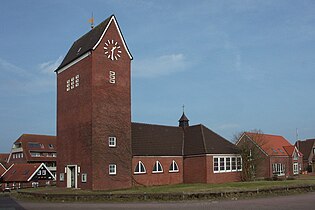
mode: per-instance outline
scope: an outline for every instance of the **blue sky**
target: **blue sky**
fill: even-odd
[[[134,58],[132,62],[132,121],[155,124],[177,125],[182,112],[182,105],[185,104],[185,112],[190,120],[190,124],[203,124],[229,140],[237,133],[245,130],[260,129],[265,133],[282,135],[294,144],[298,127],[300,139],[315,138],[315,93],[315,1],[275,0],[241,0],[169,1],[141,0],[127,1],[121,0],[63,1],[65,0],[43,1],[36,0],[22,1],[13,0],[1,2],[0,13],[1,24],[0,31],[0,102],[0,152],[9,152],[12,143],[23,133],[49,134],[55,135],[56,125],[56,76],[53,71],[60,63],[74,41],[90,30],[88,20],[93,12],[96,25],[114,13],[117,18],[128,46]]]

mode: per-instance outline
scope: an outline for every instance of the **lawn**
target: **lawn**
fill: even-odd
[[[242,182],[238,182],[219,184],[187,184],[167,185],[163,186],[141,187],[136,187],[129,189],[124,190],[104,191],[94,191],[74,189],[68,189],[52,187],[36,188],[19,190],[22,191],[33,192],[55,194],[102,194],[106,193],[117,194],[132,194],[155,193],[175,193],[212,192],[225,192],[241,190],[264,189],[268,188],[283,187],[297,186],[310,185],[315,185],[315,176],[308,176],[302,175],[297,179],[293,180],[273,181],[264,181]]]

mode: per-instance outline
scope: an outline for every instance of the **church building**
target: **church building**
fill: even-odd
[[[57,78],[57,144],[58,148],[57,165],[57,186],[61,187],[97,190],[105,190],[129,188],[135,185],[160,185],[184,183],[218,183],[240,181],[242,166],[242,162],[237,147],[233,144],[201,124],[190,126],[188,118],[183,114],[179,121],[179,126],[165,126],[131,122],[131,62],[133,58],[127,46],[115,16],[114,14],[74,42],[61,64],[56,70]]]

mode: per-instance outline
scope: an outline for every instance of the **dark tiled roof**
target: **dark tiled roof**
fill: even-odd
[[[99,40],[110,20],[113,15],[112,15],[97,26],[84,35],[76,41],[73,44],[64,59],[60,65],[56,70],[57,71],[68,64],[81,56],[91,50],[96,44]]]
[[[202,125],[195,125],[184,128],[171,126],[166,126],[145,124],[139,123],[132,123],[132,150],[134,156],[183,156],[191,155],[214,154],[237,154],[238,150],[236,146],[222,137]]]
[[[238,148],[232,143],[206,127],[202,125],[200,125],[201,128],[203,132],[205,144],[206,153],[209,154],[238,154],[239,152]]]
[[[298,148],[301,153],[303,154],[303,158],[304,160],[308,160],[312,151],[312,149],[315,143],[315,139],[308,139],[304,141],[297,141],[295,144]]]
[[[182,128],[170,126],[153,125],[149,124],[137,123],[132,123],[132,152],[134,156],[147,156],[145,155],[153,156],[157,155],[157,156],[161,155],[168,156],[182,156],[182,151],[183,137]]]

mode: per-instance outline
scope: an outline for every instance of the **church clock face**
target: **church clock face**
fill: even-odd
[[[104,50],[105,56],[108,56],[106,57],[112,60],[112,61],[117,60],[121,57],[121,48],[117,41],[113,40],[107,40],[104,45]]]

